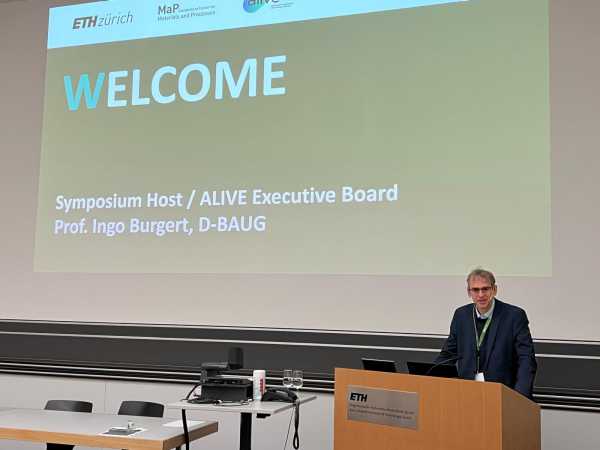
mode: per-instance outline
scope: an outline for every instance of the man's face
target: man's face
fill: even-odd
[[[482,277],[473,277],[469,280],[467,290],[470,297],[475,304],[480,313],[484,313],[488,311],[492,305],[492,301],[497,292],[497,286],[492,284],[486,279]]]

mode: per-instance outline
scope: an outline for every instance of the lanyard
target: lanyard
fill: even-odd
[[[477,336],[476,342],[478,353],[479,351],[482,343],[485,337],[487,331],[491,323],[492,318],[491,314],[487,319],[482,330],[481,335]]]
[[[475,331],[476,339],[476,373],[480,373],[480,349],[488,329],[491,323],[492,315],[489,316],[486,321],[482,330],[481,335],[477,335],[477,328],[475,322],[475,311],[473,311],[473,319]]]

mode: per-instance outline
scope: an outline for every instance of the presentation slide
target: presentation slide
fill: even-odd
[[[112,0],[50,9],[34,263],[35,272],[237,274],[290,274],[464,276],[471,264],[489,266],[502,276],[550,277],[552,273],[548,1],[544,0],[382,1],[344,0],[130,1]]]

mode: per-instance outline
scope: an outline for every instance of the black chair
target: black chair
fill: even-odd
[[[69,400],[49,400],[46,404],[44,409],[47,410],[63,411],[91,413],[93,406],[92,402]],[[51,443],[47,443],[47,450],[73,450],[74,446],[72,445]]]
[[[164,407],[162,404],[155,403],[151,402],[141,401],[123,401],[121,404],[117,414],[120,415],[143,416],[148,417],[163,417]],[[177,450],[180,450],[180,447],[177,447]]]
[[[123,401],[120,406],[118,413],[118,415],[130,415],[134,416],[157,417],[163,417],[164,410],[164,406],[161,404],[151,402],[141,401]]]

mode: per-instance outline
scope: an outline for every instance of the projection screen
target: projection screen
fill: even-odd
[[[558,146],[560,126],[551,120],[560,107],[553,103],[550,14],[548,0],[381,1],[245,0],[226,2],[183,0],[175,2],[113,0],[55,7],[1,6],[33,22],[48,19],[45,58],[31,56],[33,88],[20,90],[30,108],[29,135],[8,135],[2,151],[9,161],[4,190],[20,175],[28,179],[29,191],[14,194],[14,202],[26,206],[26,226],[4,225],[3,290],[9,301],[2,316],[17,319],[209,325],[434,334],[446,334],[452,310],[467,301],[464,279],[468,270],[481,265],[497,273],[500,297],[527,309],[535,338],[598,340],[595,324],[562,306],[572,295],[583,299],[584,310],[599,312],[580,278],[592,249],[562,244],[578,227],[562,214],[580,188],[569,181],[579,171],[592,171],[599,157],[570,166],[555,165],[568,149]],[[3,73],[3,86],[20,86],[19,73]],[[42,32],[27,45],[42,45]],[[18,161],[26,151],[28,162],[22,168]],[[589,214],[583,201],[576,207]]]

